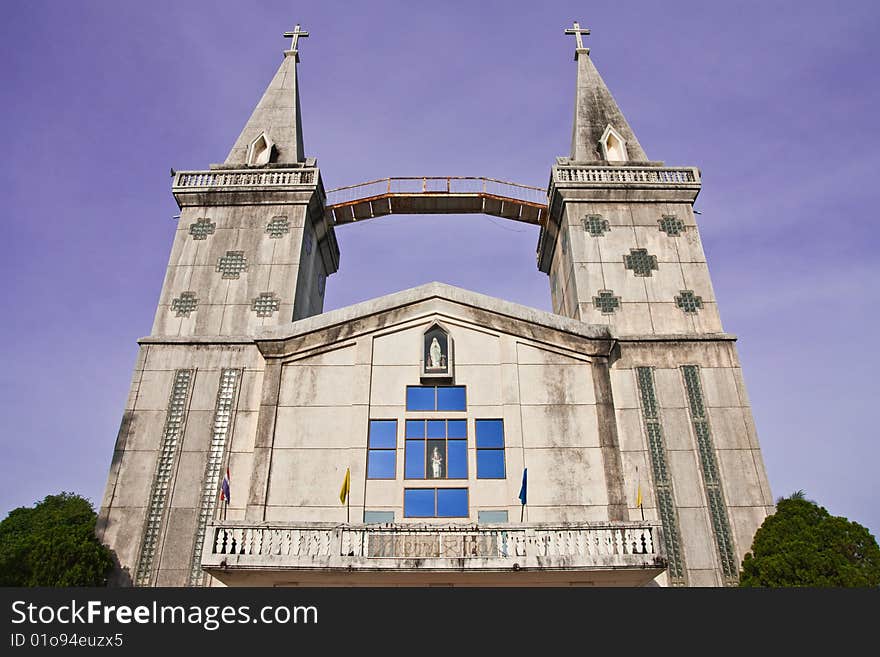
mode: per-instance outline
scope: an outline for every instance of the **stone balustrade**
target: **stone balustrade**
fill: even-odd
[[[663,568],[665,561],[660,525],[652,522],[475,525],[356,525],[324,523],[256,523],[225,521],[209,525],[202,554],[202,567],[206,570],[291,570],[296,568],[364,571],[385,569],[482,570],[549,568],[577,570],[624,568]]]
[[[581,166],[573,165],[571,166],[556,166],[553,170],[553,182],[558,183],[591,183],[599,185],[655,185],[659,186],[678,185],[697,186],[701,185],[699,169],[692,167],[679,167],[675,168],[655,167],[635,167]]]
[[[292,169],[230,170],[196,171],[176,171],[173,186],[173,191],[178,192],[183,191],[217,189],[267,188],[278,188],[293,187],[305,185],[314,185],[317,179],[317,169],[298,168]]]

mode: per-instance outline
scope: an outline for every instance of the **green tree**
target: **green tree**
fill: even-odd
[[[740,577],[740,587],[880,587],[880,549],[876,540],[865,527],[842,517],[831,516],[826,509],[807,499],[801,490],[788,497],[778,500],[776,513],[767,517],[755,535],[751,551],[745,556]]]
[[[95,537],[96,515],[89,500],[72,493],[63,492],[58,495],[50,495],[31,508],[22,507],[12,510],[0,524],[0,586],[103,586],[113,565],[112,552]]]

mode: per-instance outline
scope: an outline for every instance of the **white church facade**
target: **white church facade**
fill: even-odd
[[[182,210],[152,331],[142,340],[99,517],[98,534],[120,561],[115,583],[135,586],[614,585],[726,586],[736,584],[739,564],[773,504],[732,334],[723,331],[692,206],[701,187],[699,169],[650,161],[598,73],[575,23],[577,78],[571,155],[557,159],[546,191],[490,179],[389,179],[326,193],[316,161],[304,156],[297,77],[299,26],[275,76],[223,164],[201,171],[176,171],[172,191]],[[536,264],[549,278],[552,314],[440,283],[429,284],[324,313],[324,285],[341,264],[335,231],[350,223],[388,214],[480,212],[540,226]]]

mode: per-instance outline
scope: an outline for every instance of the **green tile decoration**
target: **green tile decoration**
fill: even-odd
[[[187,291],[180,294],[180,295],[172,300],[170,310],[175,313],[177,317],[188,317],[192,312],[196,310],[198,303],[198,299],[193,291]]]
[[[140,553],[135,574],[135,586],[148,586],[152,583],[154,558],[164,518],[166,505],[170,490],[179,445],[185,429],[187,405],[194,370],[188,369],[175,370],[172,387],[166,412],[166,418],[161,441],[161,448],[150,494]]]
[[[274,239],[278,239],[289,233],[290,229],[290,224],[288,218],[285,216],[276,216],[271,219],[267,225],[266,231],[270,238]]]
[[[681,220],[674,216],[664,215],[658,222],[659,226],[659,230],[671,237],[678,237],[685,229],[684,223]]]
[[[658,510],[663,527],[663,533],[668,563],[668,578],[671,586],[687,586],[686,569],[684,555],[681,547],[680,534],[671,481],[669,477],[663,433],[655,390],[652,367],[637,367],[636,372],[654,482],[654,487]]]
[[[732,538],[729,519],[723,495],[709,422],[704,403],[698,365],[688,365],[681,368],[683,375],[700,461],[702,474],[707,496],[714,535],[725,584],[732,586],[738,584],[738,564]]]
[[[222,279],[238,279],[241,273],[247,271],[247,260],[243,251],[227,251],[225,255],[221,256],[218,260],[216,271],[222,274]]]
[[[657,257],[649,254],[646,249],[631,249],[629,254],[624,255],[624,264],[626,269],[632,270],[635,276],[644,277],[652,276],[652,271],[659,269]]]
[[[600,310],[604,314],[613,314],[620,306],[620,297],[614,295],[613,291],[609,290],[599,290],[596,296],[593,297],[593,303],[596,309]]]
[[[609,222],[601,217],[601,215],[587,215],[583,220],[584,230],[594,237],[600,237],[604,235],[604,233],[610,230],[610,226]]]
[[[703,308],[703,302],[701,297],[696,295],[692,290],[682,290],[679,295],[675,296],[674,298],[676,306],[684,312],[688,314],[696,314],[699,310]]]
[[[231,431],[236,398],[242,369],[221,369],[220,379],[212,426],[212,436],[202,486],[197,527],[191,562],[189,586],[200,586],[204,584],[205,575],[201,568],[201,558],[207,524],[213,517],[219,494],[222,468]]]
[[[210,235],[214,234],[216,225],[209,219],[207,218],[199,218],[193,223],[189,225],[189,234],[192,236],[193,240],[205,240]]]
[[[251,307],[258,317],[269,317],[280,308],[280,299],[273,293],[269,292],[265,292],[253,299]]]

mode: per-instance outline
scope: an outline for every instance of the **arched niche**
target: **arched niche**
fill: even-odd
[[[604,131],[600,141],[604,159],[610,162],[624,162],[628,160],[625,139],[609,124]]]
[[[263,131],[249,146],[247,156],[247,164],[253,166],[265,165],[272,161],[273,151],[275,147],[274,143]]]
[[[421,342],[421,377],[423,381],[448,382],[453,381],[454,365],[454,346],[452,336],[440,323],[436,322],[423,332]]]

